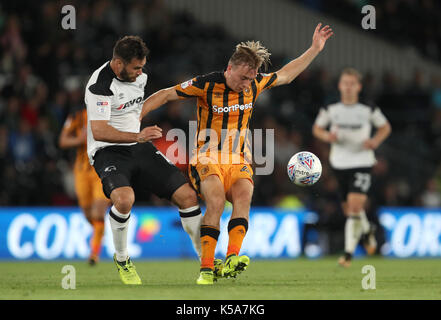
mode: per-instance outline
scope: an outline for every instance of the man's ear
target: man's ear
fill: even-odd
[[[115,61],[116,67],[117,65],[118,71],[124,70],[123,69],[125,65],[124,61],[120,58],[119,57],[115,57],[114,59]]]

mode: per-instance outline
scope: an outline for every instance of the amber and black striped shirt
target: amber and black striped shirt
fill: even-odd
[[[86,107],[82,109],[70,114],[66,119],[64,126],[68,134],[72,134],[73,132],[75,136],[80,135],[82,130],[87,127],[87,112]],[[77,171],[86,171],[92,169],[94,168],[90,165],[89,160],[87,153],[87,148],[86,144],[77,147],[76,153],[76,158],[74,168]]]
[[[214,72],[209,74],[196,77],[181,84],[176,85],[175,89],[179,97],[183,99],[186,98],[197,97],[197,129],[195,142],[196,146],[194,153],[202,154],[219,157],[221,153],[230,155],[237,154],[248,159],[249,162],[251,158],[251,147],[248,142],[250,137],[249,126],[252,113],[257,98],[261,92],[274,86],[277,81],[277,74],[273,73],[267,74],[259,73],[256,78],[252,81],[249,88],[241,92],[235,92],[227,86],[223,72]]]

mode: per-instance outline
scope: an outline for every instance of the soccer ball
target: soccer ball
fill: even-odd
[[[289,161],[287,167],[287,172],[290,179],[293,183],[299,186],[310,186],[315,184],[320,178],[322,171],[322,166],[320,161],[318,157],[314,154],[306,151],[302,151],[295,154]]]

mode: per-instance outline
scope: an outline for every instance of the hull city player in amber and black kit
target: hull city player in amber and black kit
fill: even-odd
[[[179,211],[184,229],[190,236],[196,250],[200,257],[200,225],[202,216],[195,191],[191,187],[182,173],[148,141],[162,136],[161,129],[156,126],[144,128],[140,131],[140,116],[143,103],[146,99],[145,90],[148,76],[142,72],[148,50],[144,42],[137,36],[126,36],[115,43],[112,60],[104,64],[93,73],[86,87],[85,100],[87,107],[88,126],[87,139],[87,150],[89,159],[101,180],[105,194],[113,203],[109,213],[115,251],[114,260],[124,284],[142,284],[127,251],[127,233],[131,210],[135,200],[135,189],[138,194],[152,192],[160,197],[168,199],[179,207]]]
[[[391,126],[379,108],[369,106],[359,103],[358,98],[361,88],[361,75],[356,69],[346,68],[341,74],[338,86],[340,93],[341,101],[321,109],[313,127],[313,135],[324,142],[331,143],[330,164],[334,171],[337,178],[342,196],[342,207],[346,216],[345,233],[345,255],[339,258],[338,263],[345,268],[350,266],[352,256],[361,237],[367,253],[375,253],[377,245],[374,233],[375,229],[370,224],[365,213],[365,206],[371,182],[371,168],[376,162],[374,151],[389,135],[391,131]],[[371,137],[372,124],[378,129],[375,135]],[[330,129],[326,130],[329,125]]]
[[[207,206],[200,230],[202,251],[200,274],[196,284],[212,284],[218,276],[233,277],[248,267],[249,258],[239,254],[248,226],[249,211],[253,192],[253,172],[251,166],[251,155],[248,149],[246,136],[255,101],[261,92],[272,87],[290,83],[306,68],[323,48],[333,31],[328,26],[322,27],[320,23],[315,29],[311,47],[303,54],[275,73],[265,74],[258,72],[261,66],[268,64],[270,53],[258,42],[251,41],[237,45],[235,51],[229,60],[226,70],[196,77],[179,85],[159,91],[148,98],[144,104],[141,117],[169,101],[197,97],[197,106],[198,128],[194,153],[189,165],[189,173],[194,187],[205,201]],[[226,199],[233,204],[233,211],[228,226],[229,240],[225,265],[218,269],[215,266],[214,255],[220,228],[220,218],[223,212]]]
[[[93,234],[90,241],[90,249],[89,264],[94,265],[98,262],[101,249],[101,244],[104,233],[104,220],[105,214],[111,202],[104,195],[101,182],[93,167],[90,165],[87,153],[87,112],[85,108],[81,109],[71,113],[66,120],[59,138],[59,146],[62,148],[76,148],[76,158],[74,166],[75,190],[77,197],[78,203],[84,213],[86,218],[93,228]]]

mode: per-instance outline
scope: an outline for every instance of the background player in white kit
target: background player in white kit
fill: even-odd
[[[147,127],[140,131],[140,122],[139,118],[146,96],[147,75],[141,71],[145,64],[148,50],[142,39],[136,36],[126,36],[116,42],[113,51],[113,58],[94,72],[86,86],[85,98],[88,122],[87,131],[87,150],[89,159],[101,180],[105,194],[113,203],[109,213],[115,251],[114,260],[123,283],[128,284],[142,284],[127,251],[127,233],[130,213],[135,200],[135,194],[154,193],[160,197],[168,199],[178,206],[182,224],[185,230],[189,235],[198,254],[200,257],[200,224],[202,216],[195,191],[191,188],[184,175],[148,141],[162,136],[161,130],[158,126]]]
[[[323,141],[331,143],[330,158],[330,164],[335,173],[343,199],[342,204],[343,210],[346,216],[345,231],[345,251],[344,256],[340,257],[338,263],[345,267],[349,267],[352,256],[361,237],[363,237],[363,243],[368,254],[375,253],[377,244],[374,234],[374,230],[369,223],[365,211],[367,196],[371,183],[371,169],[376,161],[374,151],[389,135],[391,131],[391,126],[378,107],[369,106],[359,103],[359,94],[362,88],[361,75],[358,71],[352,68],[342,70],[338,85],[341,101],[321,109],[315,121],[313,128],[313,135]],[[371,138],[372,124],[377,128],[375,135]],[[329,125],[329,131],[325,130]]]

